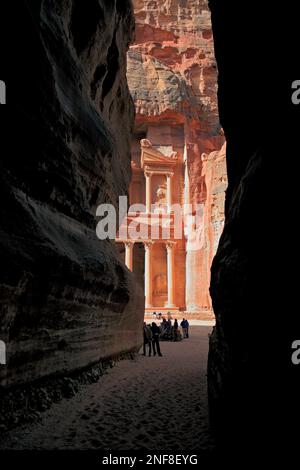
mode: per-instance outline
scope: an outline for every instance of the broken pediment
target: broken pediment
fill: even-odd
[[[165,169],[171,169],[176,166],[178,157],[176,152],[174,152],[169,156],[164,155],[164,154],[154,147],[148,139],[141,139],[141,167],[144,169],[154,169],[158,168]]]

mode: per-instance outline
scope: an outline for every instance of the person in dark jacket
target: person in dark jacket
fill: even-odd
[[[186,319],[185,321],[184,317],[180,325],[182,328],[183,338],[187,338],[188,337],[187,334]]]
[[[152,339],[153,355],[155,356],[157,351],[159,356],[162,356],[160,348],[159,340],[160,330],[156,323],[154,322],[152,322],[151,330],[152,332]]]
[[[189,323],[187,319],[185,320],[186,332],[186,338],[189,338]]]
[[[149,356],[151,356],[152,342],[152,333],[150,325],[147,325],[145,321],[144,323],[143,332],[144,343],[143,341],[143,354],[145,357],[146,353],[146,347],[148,344],[149,350]]]
[[[173,329],[173,333],[174,337],[173,340],[176,341],[178,340],[178,333],[179,335],[178,327],[178,323],[177,319],[175,319]]]

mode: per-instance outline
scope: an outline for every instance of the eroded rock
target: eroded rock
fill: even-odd
[[[130,139],[134,116],[134,110],[126,81],[126,53],[134,32],[134,20],[131,2],[126,0],[108,2],[104,0],[66,0],[62,2],[43,0],[29,5],[21,5],[20,16],[16,19],[15,36],[11,44],[11,57],[19,57],[19,61],[10,64],[10,114],[7,120],[8,129],[17,126],[14,144],[9,140],[1,171],[1,221],[0,245],[1,267],[0,281],[1,289],[1,338],[7,343],[7,366],[0,369],[0,384],[5,387],[29,381],[51,374],[79,369],[107,357],[138,348],[141,342],[144,299],[131,274],[119,260],[114,244],[109,240],[101,242],[96,237],[96,207],[103,202],[117,204],[119,195],[127,193],[131,174],[130,163]],[[20,70],[27,73],[22,73],[22,86],[20,86]]]

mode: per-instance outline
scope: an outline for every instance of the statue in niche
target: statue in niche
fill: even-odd
[[[166,184],[163,184],[158,186],[156,193],[155,205],[158,207],[164,207],[166,204],[166,193],[167,189],[166,188]]]

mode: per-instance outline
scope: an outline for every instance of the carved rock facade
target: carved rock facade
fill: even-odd
[[[157,268],[152,278],[153,310],[173,304],[182,310],[192,313],[210,314],[212,306],[209,293],[210,267],[223,227],[225,190],[227,185],[224,140],[218,119],[216,89],[217,75],[209,9],[206,1],[181,0],[135,0],[136,38],[128,54],[128,80],[136,111],[135,131],[132,143],[132,155],[134,175],[131,186],[132,202],[146,203],[146,179],[142,159],[141,141],[148,139],[154,151],[160,152],[161,158],[170,159],[176,153],[177,159],[172,178],[172,202],[182,205],[191,204],[193,215],[197,213],[197,206],[201,206],[201,241],[196,248],[192,240],[186,232],[182,242],[178,242],[174,248],[176,264],[174,302],[168,302],[167,251],[162,247],[154,247],[153,259]],[[166,175],[156,171],[151,184],[151,204],[161,204],[166,202],[167,183]],[[141,247],[138,263],[142,278],[143,264],[143,250]]]

